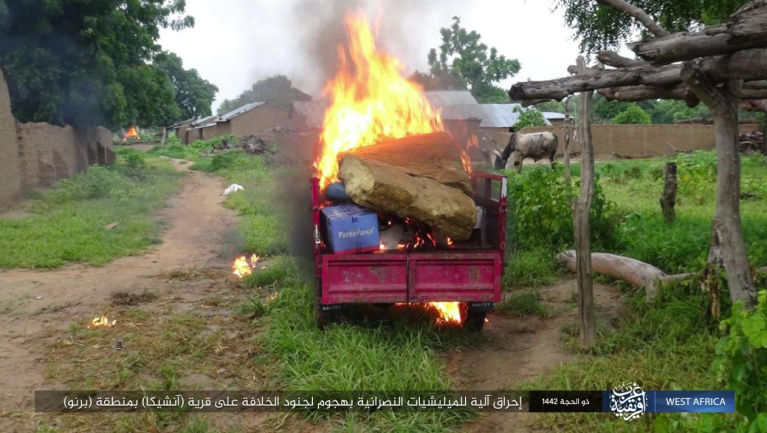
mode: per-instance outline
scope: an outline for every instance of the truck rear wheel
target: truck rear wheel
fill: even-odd
[[[469,309],[467,312],[466,317],[463,324],[464,328],[472,332],[480,332],[484,326],[487,313],[486,311],[478,311]]]

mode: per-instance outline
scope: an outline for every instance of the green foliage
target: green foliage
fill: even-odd
[[[292,86],[292,81],[283,75],[276,75],[257,82],[249,89],[245,91],[233,100],[224,100],[218,110],[218,114],[221,115],[238,108],[249,103],[258,102],[269,102],[284,109],[288,110],[294,101],[306,101],[311,100],[311,96]]]
[[[613,119],[613,124],[651,124],[651,118],[648,113],[635,104],[630,104],[625,110],[616,115]]]
[[[453,17],[453,24],[448,28],[440,29],[442,43],[439,48],[439,52],[434,48],[430,50],[427,58],[430,68],[430,73],[415,72],[410,79],[420,83],[426,90],[458,90],[469,89],[475,98],[481,103],[502,103],[509,102],[508,96],[504,90],[493,84],[516,75],[521,67],[517,59],[508,59],[503,55],[499,55],[497,49],[480,42],[481,35],[475,31],[470,31],[460,26],[460,17]]]
[[[575,31],[574,39],[579,40],[581,52],[595,53],[600,50],[619,49],[624,42],[636,40],[636,34],[639,30],[647,37],[647,30],[630,16],[609,6],[586,0],[555,0],[556,7],[563,8],[566,24]],[[697,0],[656,1],[651,0],[635,0],[630,3],[644,10],[669,32],[686,31],[693,31],[702,24],[715,25],[727,20],[731,14],[745,4],[748,0],[728,0],[724,1],[710,0],[701,1]]]
[[[519,120],[514,126],[515,130],[520,130],[525,127],[546,126],[547,124],[546,120],[541,112],[534,108],[530,108],[522,109],[519,107],[515,107],[514,112],[520,113]]]
[[[141,160],[129,149],[119,151],[117,164],[109,167],[93,166],[86,172],[59,182],[53,190],[31,204],[29,211],[32,215],[19,219],[0,219],[0,249],[4,252],[0,257],[0,268],[58,267],[72,262],[83,262],[94,265],[100,265],[118,257],[141,253],[147,246],[157,243],[161,224],[152,215],[163,206],[168,195],[175,191],[181,174],[166,163],[154,160]],[[106,227],[113,223],[118,223],[113,228]]]
[[[577,182],[569,186],[565,183],[561,172],[538,167],[534,167],[518,175],[509,174],[508,195],[510,201],[509,212],[510,235],[513,243],[517,248],[526,249],[541,247],[549,247],[556,250],[573,245],[573,229],[571,205],[577,194],[578,187]],[[615,205],[606,199],[597,179],[595,183],[595,190],[590,219],[592,230],[592,238],[597,245],[610,243],[614,224],[609,215]]]
[[[716,357],[713,367],[717,374],[718,379],[726,384],[726,389],[734,390],[737,396],[735,409],[748,420],[738,431],[758,431],[755,426],[763,426],[767,421],[767,364],[767,291],[763,290],[758,294],[758,304],[754,311],[747,311],[739,301],[733,308],[732,317],[721,322],[721,329],[730,332],[719,341],[716,347]]]
[[[186,2],[174,0],[151,0],[127,3],[117,0],[71,0],[47,1],[5,0],[0,26],[0,56],[12,84],[12,105],[15,117],[22,122],[48,122],[58,124],[86,125],[99,124],[115,129],[134,124],[162,124],[179,117],[179,110],[174,101],[174,88],[166,74],[148,63],[159,50],[157,43],[160,29],[169,27],[177,29],[194,26],[192,17],[182,16]]]
[[[593,113],[595,120],[601,123],[609,122],[619,114],[626,110],[633,104],[619,101],[609,101],[601,95],[597,94],[595,100]]]
[[[564,101],[559,101],[552,100],[540,103],[539,103],[534,106],[536,109],[542,112],[548,112],[565,113],[565,105]],[[575,111],[572,109],[573,105],[571,105],[571,111]]]
[[[154,66],[165,73],[173,84],[175,91],[174,101],[181,111],[180,117],[172,120],[178,120],[207,117],[212,114],[211,105],[218,91],[217,87],[200,76],[196,69],[184,70],[182,59],[174,53],[163,52],[156,55],[153,62]]]

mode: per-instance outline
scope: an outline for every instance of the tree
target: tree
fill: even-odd
[[[630,104],[626,109],[615,116],[612,120],[614,124],[651,124],[651,119],[650,115],[636,104]]]
[[[153,64],[167,75],[174,87],[175,94],[174,99],[181,113],[174,121],[210,116],[212,112],[211,105],[219,88],[201,77],[196,69],[184,70],[182,58],[173,53],[163,52],[155,56]]]
[[[548,112],[565,113],[565,102],[552,100],[550,101],[542,102],[534,105],[536,109],[542,112]]]
[[[439,48],[439,53],[436,48],[432,48],[427,57],[430,68],[429,74],[416,72],[411,78],[420,83],[426,88],[438,87],[445,90],[461,90],[468,89],[477,100],[482,103],[498,103],[509,102],[509,98],[504,90],[493,84],[517,74],[521,67],[519,61],[515,59],[508,59],[503,55],[499,55],[497,49],[480,42],[481,35],[475,31],[468,31],[460,25],[460,17],[453,17],[453,23],[451,28],[441,28],[441,35],[442,43]]]
[[[600,50],[618,49],[622,43],[630,40],[640,31],[644,37],[649,35],[648,30],[629,15],[612,7],[593,0],[555,0],[556,6],[563,8],[567,25],[575,30],[574,38],[579,39],[581,52],[595,53]],[[721,23],[750,0],[726,0],[722,1],[710,0],[680,0],[668,1],[646,0],[633,0],[632,4],[643,10],[661,26],[671,32],[691,31],[702,25],[712,25]]]
[[[514,107],[514,112],[520,113],[519,119],[514,126],[515,130],[519,131],[523,128],[528,127],[542,126],[546,126],[547,123],[542,113],[536,109],[532,108],[521,109],[518,107]]]
[[[633,104],[615,100],[609,101],[601,95],[597,95],[595,99],[593,115],[595,119],[595,123],[609,123],[618,115],[628,109]]]
[[[219,115],[226,113],[247,104],[255,102],[269,102],[284,109],[289,109],[293,102],[311,100],[311,96],[293,87],[290,79],[283,75],[277,75],[258,81],[249,89],[245,91],[236,98],[232,100],[224,100],[218,110]]]
[[[107,0],[67,0],[49,1],[1,0],[0,5],[0,58],[9,78],[14,116],[22,122],[36,121],[79,126],[98,124],[110,127],[122,127],[132,124],[161,124],[179,115],[174,99],[172,84],[166,75],[148,63],[161,49],[156,43],[161,28],[181,29],[194,26],[193,18],[183,15],[185,0],[147,0],[139,1]]]

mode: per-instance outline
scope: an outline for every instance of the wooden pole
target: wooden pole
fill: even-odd
[[[579,297],[578,302],[580,333],[580,349],[590,349],[596,344],[596,332],[594,308],[589,216],[594,194],[594,159],[591,126],[591,121],[593,90],[580,93],[580,100],[578,117],[579,121],[579,129],[578,134],[581,145],[581,187],[580,196],[576,201],[574,207],[574,230]],[[579,73],[583,73],[587,69],[584,57],[578,57],[577,62]]]
[[[716,206],[713,223],[711,248],[709,252],[708,262],[719,267],[723,266],[726,271],[729,290],[732,302],[743,301],[747,307],[752,308],[756,303],[756,291],[751,274],[742,231],[739,205],[740,201],[740,167],[738,105],[738,95],[743,81],[730,80],[720,86],[701,70],[697,61],[683,63],[681,75],[685,82],[710,109],[715,124],[717,164],[717,183]]]
[[[162,130],[161,142],[161,146],[165,146],[166,144],[167,134],[167,130],[168,129],[164,128]]]
[[[660,203],[665,221],[668,223],[672,223],[675,219],[675,206],[677,191],[677,166],[675,162],[667,162],[664,169],[665,182],[663,194],[660,199]]]
[[[565,101],[565,108],[564,131],[564,165],[565,169],[564,178],[567,184],[570,185],[571,178],[570,159],[570,141],[571,129],[570,125],[571,121],[570,112],[570,105],[571,97],[568,96]]]

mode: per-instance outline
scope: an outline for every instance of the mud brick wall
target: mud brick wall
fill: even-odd
[[[681,125],[592,125],[592,131],[595,155],[609,155],[615,153],[622,155],[636,157],[647,157],[668,155],[681,151],[706,150],[715,148],[715,131],[713,125]],[[522,133],[540,132],[547,131],[556,134],[559,140],[559,154],[564,152],[564,134],[562,126],[549,126],[547,127],[531,127],[522,129]],[[752,132],[761,129],[759,124],[740,124],[740,132]],[[579,143],[571,139],[571,151],[580,152],[581,148]]]
[[[16,121],[12,114],[7,85],[0,70],[0,210],[7,208],[28,189],[43,186],[51,186],[59,180],[84,171],[92,164],[108,165],[114,162],[115,156],[111,149],[112,133],[104,127],[93,127],[77,130],[70,126],[61,127],[45,123],[21,123]]]

